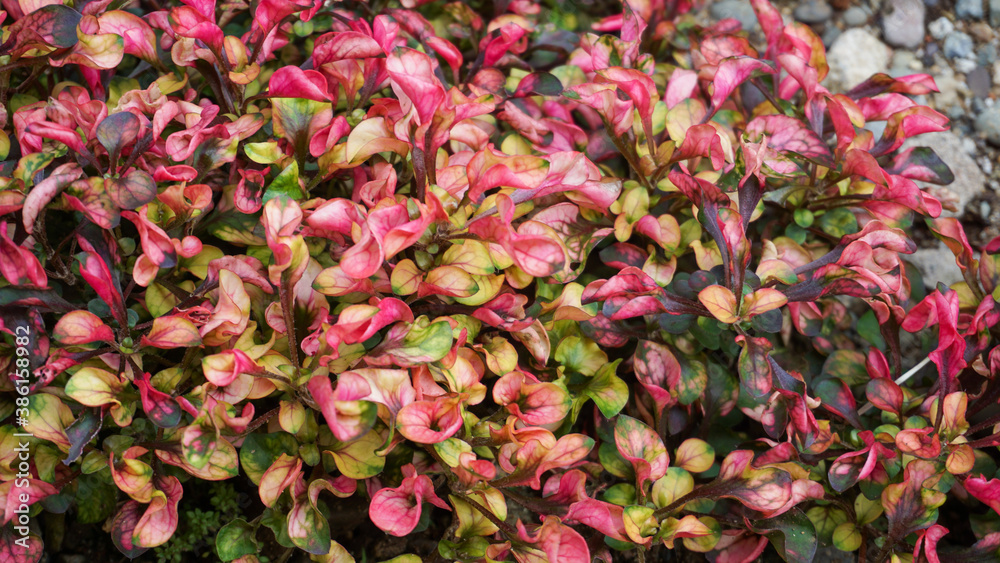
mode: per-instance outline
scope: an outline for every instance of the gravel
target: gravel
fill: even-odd
[[[940,40],[944,38],[955,29],[953,23],[946,17],[943,16],[931,22],[928,26],[928,30],[935,39]]]
[[[996,146],[1000,146],[1000,105],[995,105],[991,107],[985,108],[983,112],[978,115],[975,121],[975,128],[980,134],[984,135],[987,141]]]
[[[827,79],[830,90],[837,88],[847,90],[861,83],[873,74],[886,71],[889,66],[891,50],[876,37],[862,28],[852,28],[842,33],[833,43],[829,50],[827,57],[830,69]]]
[[[805,2],[796,7],[793,13],[796,20],[808,24],[819,24],[824,23],[830,19],[833,13],[831,6],[824,0],[806,0]]]
[[[846,10],[842,16],[843,23],[850,27],[858,27],[866,24],[869,17],[865,10],[857,6],[853,6]]]
[[[953,59],[958,58],[967,58],[973,53],[974,45],[973,38],[964,32],[956,31],[952,31],[945,39],[943,45],[943,51],[946,57]]]
[[[955,7],[955,13],[959,18],[967,20],[977,20],[985,18],[985,12],[982,0],[957,0]]]
[[[991,80],[990,73],[985,66],[978,66],[968,73],[967,72],[966,81],[968,86],[974,95],[979,98],[985,98],[989,96],[991,87]]]
[[[883,30],[883,37],[888,44],[894,47],[908,48],[912,49],[922,45],[924,38],[925,18],[926,10],[923,0],[890,0],[889,3],[892,8],[891,12],[883,18],[882,26]]]
[[[740,22],[744,30],[753,31],[759,29],[759,24],[754,11],[749,2],[742,0],[723,0],[720,2],[711,4],[710,9],[711,16],[717,20],[728,18],[734,18]]]

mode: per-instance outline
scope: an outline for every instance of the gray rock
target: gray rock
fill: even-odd
[[[921,188],[930,189],[934,192],[939,193],[946,190],[954,200],[959,211],[955,213],[946,210],[942,212],[942,217],[953,217],[960,216],[965,207],[986,189],[986,178],[979,166],[966,150],[961,138],[954,133],[948,131],[920,135],[906,141],[903,145],[901,150],[923,146],[932,148],[935,152],[950,168],[954,176],[954,181],[943,189],[939,186],[920,182],[916,182]]]
[[[989,24],[995,28],[1000,28],[1000,0],[988,0],[990,13],[989,16]]]
[[[861,7],[853,6],[845,11],[842,17],[844,24],[850,27],[858,27],[866,24],[869,16]]]
[[[972,114],[977,115],[985,111],[986,107],[984,103],[982,98],[978,97],[973,97],[969,102],[969,106],[972,112]]]
[[[916,267],[923,275],[925,286],[934,288],[939,281],[948,286],[963,281],[961,271],[957,265],[954,254],[940,241],[937,247],[931,248],[921,248],[911,255],[901,256]]]
[[[825,47],[830,48],[837,39],[843,33],[838,27],[834,26],[828,26],[826,30],[823,33],[821,38]]]
[[[830,69],[826,82],[831,91],[848,90],[868,79],[873,74],[887,71],[892,50],[863,28],[853,28],[844,32],[834,41],[827,54],[827,58]]]
[[[967,84],[974,95],[978,98],[984,98],[989,96],[991,87],[991,80],[990,73],[985,66],[978,66],[966,75],[966,80]]]
[[[986,137],[987,141],[993,145],[1000,146],[1000,105],[995,105],[986,109],[978,115],[975,121],[975,129]]]
[[[969,20],[975,19],[976,20],[984,18],[985,14],[984,8],[982,0],[957,0],[955,7],[956,16],[962,19]]]
[[[928,30],[934,39],[941,40],[954,30],[954,24],[946,17],[943,16],[931,22],[928,26]]]
[[[831,18],[833,11],[830,5],[824,0],[808,0],[803,3],[798,5],[793,11],[793,15],[796,20],[808,24],[820,24],[825,22]]]
[[[942,48],[945,56],[952,59],[959,58],[967,58],[972,54],[974,46],[974,41],[968,34],[957,31],[952,31],[945,39]]]
[[[890,46],[905,48],[915,48],[921,45],[924,39],[924,29],[926,8],[922,0],[890,0],[893,11],[883,18],[882,26],[884,39]]]
[[[718,20],[729,18],[734,18],[740,22],[744,30],[751,31],[759,29],[759,24],[755,13],[749,2],[742,0],[722,0],[721,2],[713,3],[710,7],[710,15],[714,18]]]
[[[997,46],[991,44],[987,44],[982,46],[976,51],[977,61],[980,66],[988,67],[998,60]]]

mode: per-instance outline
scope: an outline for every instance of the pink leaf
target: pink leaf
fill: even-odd
[[[269,83],[268,97],[277,98],[299,98],[312,100],[320,102],[331,102],[332,97],[328,88],[326,79],[321,73],[314,70],[303,70],[298,67],[289,65],[280,68],[272,74]]]
[[[61,317],[54,328],[53,335],[61,344],[72,345],[84,344],[97,341],[114,342],[115,340],[112,330],[94,314],[87,311],[80,310],[71,312]]]
[[[721,106],[739,86],[756,72],[774,73],[775,69],[762,60],[744,56],[738,56],[725,59],[718,66],[713,82],[713,92],[711,100],[712,110],[717,111]]]
[[[453,393],[443,397],[439,397],[432,401],[416,401],[405,406],[400,410],[397,416],[397,426],[401,434],[408,439],[418,443],[429,444],[441,442],[455,434],[463,424],[462,411],[463,396]]]
[[[636,419],[623,415],[619,415],[614,432],[616,446],[620,454],[632,464],[636,474],[637,483],[639,487],[647,481],[654,481],[665,475],[669,462],[669,457],[661,439],[653,430]]]
[[[418,475],[415,468],[411,463],[402,468],[404,479],[398,488],[382,488],[373,495],[369,509],[369,515],[373,523],[385,532],[398,537],[407,536],[416,527],[422,512],[422,504],[425,500],[443,509],[450,510],[449,506],[434,493],[434,488],[430,478],[425,475]]]

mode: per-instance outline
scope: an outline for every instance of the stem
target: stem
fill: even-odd
[[[232,438],[240,439],[245,437],[254,431],[265,423],[276,414],[280,411],[280,407],[275,407],[251,422],[242,433]]]
[[[876,563],[880,563],[888,560],[888,556],[892,549],[892,546],[896,543],[887,539],[887,540],[876,556],[874,560]]]
[[[298,354],[298,346],[292,309],[293,303],[293,299],[283,279],[281,284],[279,284],[279,296],[281,304],[289,346],[289,352],[297,377],[301,367]]]
[[[1000,445],[1000,433],[998,433],[981,439],[972,441],[967,443],[967,445],[975,449],[997,445]]]
[[[174,307],[166,316],[168,316],[192,306],[208,292],[218,287],[218,280],[213,281],[205,284],[195,290],[195,292],[186,297],[183,301]],[[144,330],[152,327],[153,320],[136,326],[135,330]]]
[[[1000,422],[1000,414],[997,414],[971,427],[965,434],[970,435],[995,425]]]

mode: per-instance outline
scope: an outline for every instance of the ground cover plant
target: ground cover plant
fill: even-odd
[[[953,175],[931,149],[899,149],[908,137],[949,128],[947,118],[914,100],[936,89],[929,75],[875,76],[848,92],[829,92],[821,83],[828,71],[823,44],[809,26],[786,22],[766,0],[752,0],[763,33],[751,39],[734,20],[698,26],[687,0],[560,2],[320,2],[298,0],[149,2],[4,0],[0,52],[0,367],[5,374],[0,410],[0,562],[35,562],[58,551],[72,530],[106,535],[123,557],[146,561],[600,561],[816,559],[818,550],[857,552],[858,561],[995,561],[999,551],[1000,239],[973,250],[958,220],[940,217],[950,201],[945,186]],[[921,228],[945,242],[966,280],[948,288],[925,279],[905,261]]]

